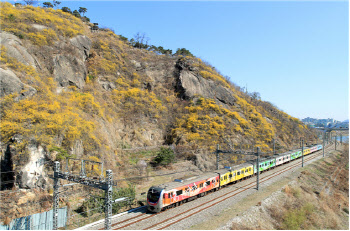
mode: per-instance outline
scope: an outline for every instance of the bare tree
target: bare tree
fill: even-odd
[[[145,36],[147,35],[144,33],[137,32],[134,36],[135,43],[135,47],[137,47],[141,49],[142,48],[147,48],[148,46],[149,38]]]
[[[22,0],[24,1],[26,5],[33,5],[37,3],[39,1],[37,0]]]
[[[250,95],[252,99],[256,100],[260,100],[261,98],[260,93],[258,92],[253,92],[248,95]]]
[[[61,2],[59,1],[53,0],[53,3],[54,7],[59,7],[57,6],[61,4]]]

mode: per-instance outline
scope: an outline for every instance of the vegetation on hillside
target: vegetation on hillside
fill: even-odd
[[[39,92],[31,98],[18,101],[15,100],[16,94],[6,96],[1,99],[0,104],[2,113],[0,130],[1,134],[1,141],[8,142],[14,135],[19,134],[28,138],[34,138],[40,143],[48,147],[49,149],[55,146],[61,146],[67,149],[77,140],[84,140],[84,149],[92,151],[99,147],[100,142],[94,133],[95,129],[94,116],[103,116],[103,111],[98,103],[95,102],[92,94],[79,92],[73,88],[64,94],[55,94],[56,85],[52,77],[40,74],[31,66],[25,65],[10,57],[6,54],[6,50],[2,45],[0,60],[2,68],[10,68],[20,77],[23,82],[32,86]],[[28,143],[24,142],[20,144],[22,148]]]
[[[312,163],[303,170],[298,178],[283,188],[278,196],[271,196],[256,206],[261,206],[258,210],[258,214],[254,213],[254,219],[251,216],[252,211],[257,211],[255,206],[244,213],[242,217],[237,217],[231,227],[234,230],[247,230],[256,229],[263,230],[267,229],[288,230],[349,230],[349,171],[348,167],[349,159],[349,145],[345,144],[342,151],[331,151],[330,155],[325,158]],[[251,219],[246,219],[248,215]]]
[[[105,142],[109,135],[101,125],[110,126],[122,123],[125,128],[133,129],[133,138],[128,138],[132,146],[151,146],[151,140],[144,138],[142,133],[147,130],[157,129],[161,131],[164,144],[177,144],[200,147],[207,150],[212,150],[225,139],[234,142],[249,143],[260,147],[265,151],[271,150],[271,141],[275,136],[283,146],[289,146],[301,136],[313,136],[309,130],[298,120],[277,109],[269,103],[263,101],[254,95],[249,95],[236,86],[209,64],[195,57],[185,48],[178,49],[174,54],[163,47],[147,46],[148,50],[135,48],[142,48],[143,41],[129,41],[125,37],[116,35],[113,31],[107,29],[92,34],[81,18],[60,10],[56,10],[49,6],[44,8],[29,6],[14,7],[9,3],[1,2],[0,27],[5,31],[12,33],[35,46],[51,46],[55,41],[62,40],[81,34],[88,36],[92,42],[89,56],[85,62],[88,72],[83,90],[71,87],[58,94],[56,90],[57,86],[50,71],[36,70],[32,66],[27,66],[8,56],[5,49],[1,47],[1,68],[12,69],[23,82],[37,89],[38,93],[32,98],[16,102],[14,94],[1,99],[2,115],[1,138],[6,143],[14,134],[20,134],[26,137],[33,137],[39,142],[49,147],[58,147],[70,151],[76,140],[82,140],[84,148],[84,153],[89,156],[99,152],[98,157],[115,158],[116,149],[123,146],[110,146]],[[172,63],[179,59],[191,66],[193,73],[230,90],[236,99],[235,106],[223,105],[213,100],[198,96],[189,101],[180,99],[174,89],[172,80],[168,78],[162,83],[155,83],[144,70],[155,63]],[[100,83],[101,79],[110,84],[111,90],[103,90]],[[33,24],[45,26],[42,30],[34,29]],[[86,13],[85,9],[80,9],[80,13]],[[134,67],[137,61],[140,67]],[[124,140],[119,141],[124,144]]]
[[[19,7],[15,7],[7,2],[1,2],[0,13],[0,28],[4,31],[10,32],[22,39],[29,39],[33,44],[41,46],[54,44],[52,43],[58,40],[60,35],[62,36],[70,38],[84,33],[83,22],[79,19],[68,13],[64,12],[61,10],[55,10],[51,8],[46,8],[34,7],[30,5]],[[46,27],[40,30],[34,28],[32,24],[38,24]]]

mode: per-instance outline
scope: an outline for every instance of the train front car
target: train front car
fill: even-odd
[[[147,207],[148,211],[155,212],[160,212],[162,209],[163,202],[162,200],[164,191],[163,188],[155,187],[152,186],[148,191],[147,198]]]

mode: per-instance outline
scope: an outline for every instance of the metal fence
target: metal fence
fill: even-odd
[[[49,211],[35,214],[20,218],[14,219],[7,225],[1,225],[0,223],[0,230],[52,230],[53,226],[53,210]],[[58,227],[65,227],[67,222],[67,207],[63,207],[65,208],[61,208],[57,211],[59,212],[58,219]]]

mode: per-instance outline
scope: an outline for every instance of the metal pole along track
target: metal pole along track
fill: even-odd
[[[110,230],[111,229],[111,225],[112,207],[112,171],[110,170],[106,170],[106,176],[105,195],[105,228],[106,230]]]
[[[58,228],[58,217],[59,199],[59,179],[58,174],[59,176],[60,163],[57,161],[55,161],[54,164],[54,192],[53,197],[54,201],[53,206],[53,230],[57,230]]]
[[[257,186],[257,190],[259,190],[259,170],[260,172],[259,165],[259,160],[260,162],[259,157],[260,157],[259,152],[259,147],[257,147],[257,168],[256,166],[257,170],[257,184],[256,182]]]
[[[304,140],[302,139],[301,143],[302,141],[302,167],[304,167]]]

